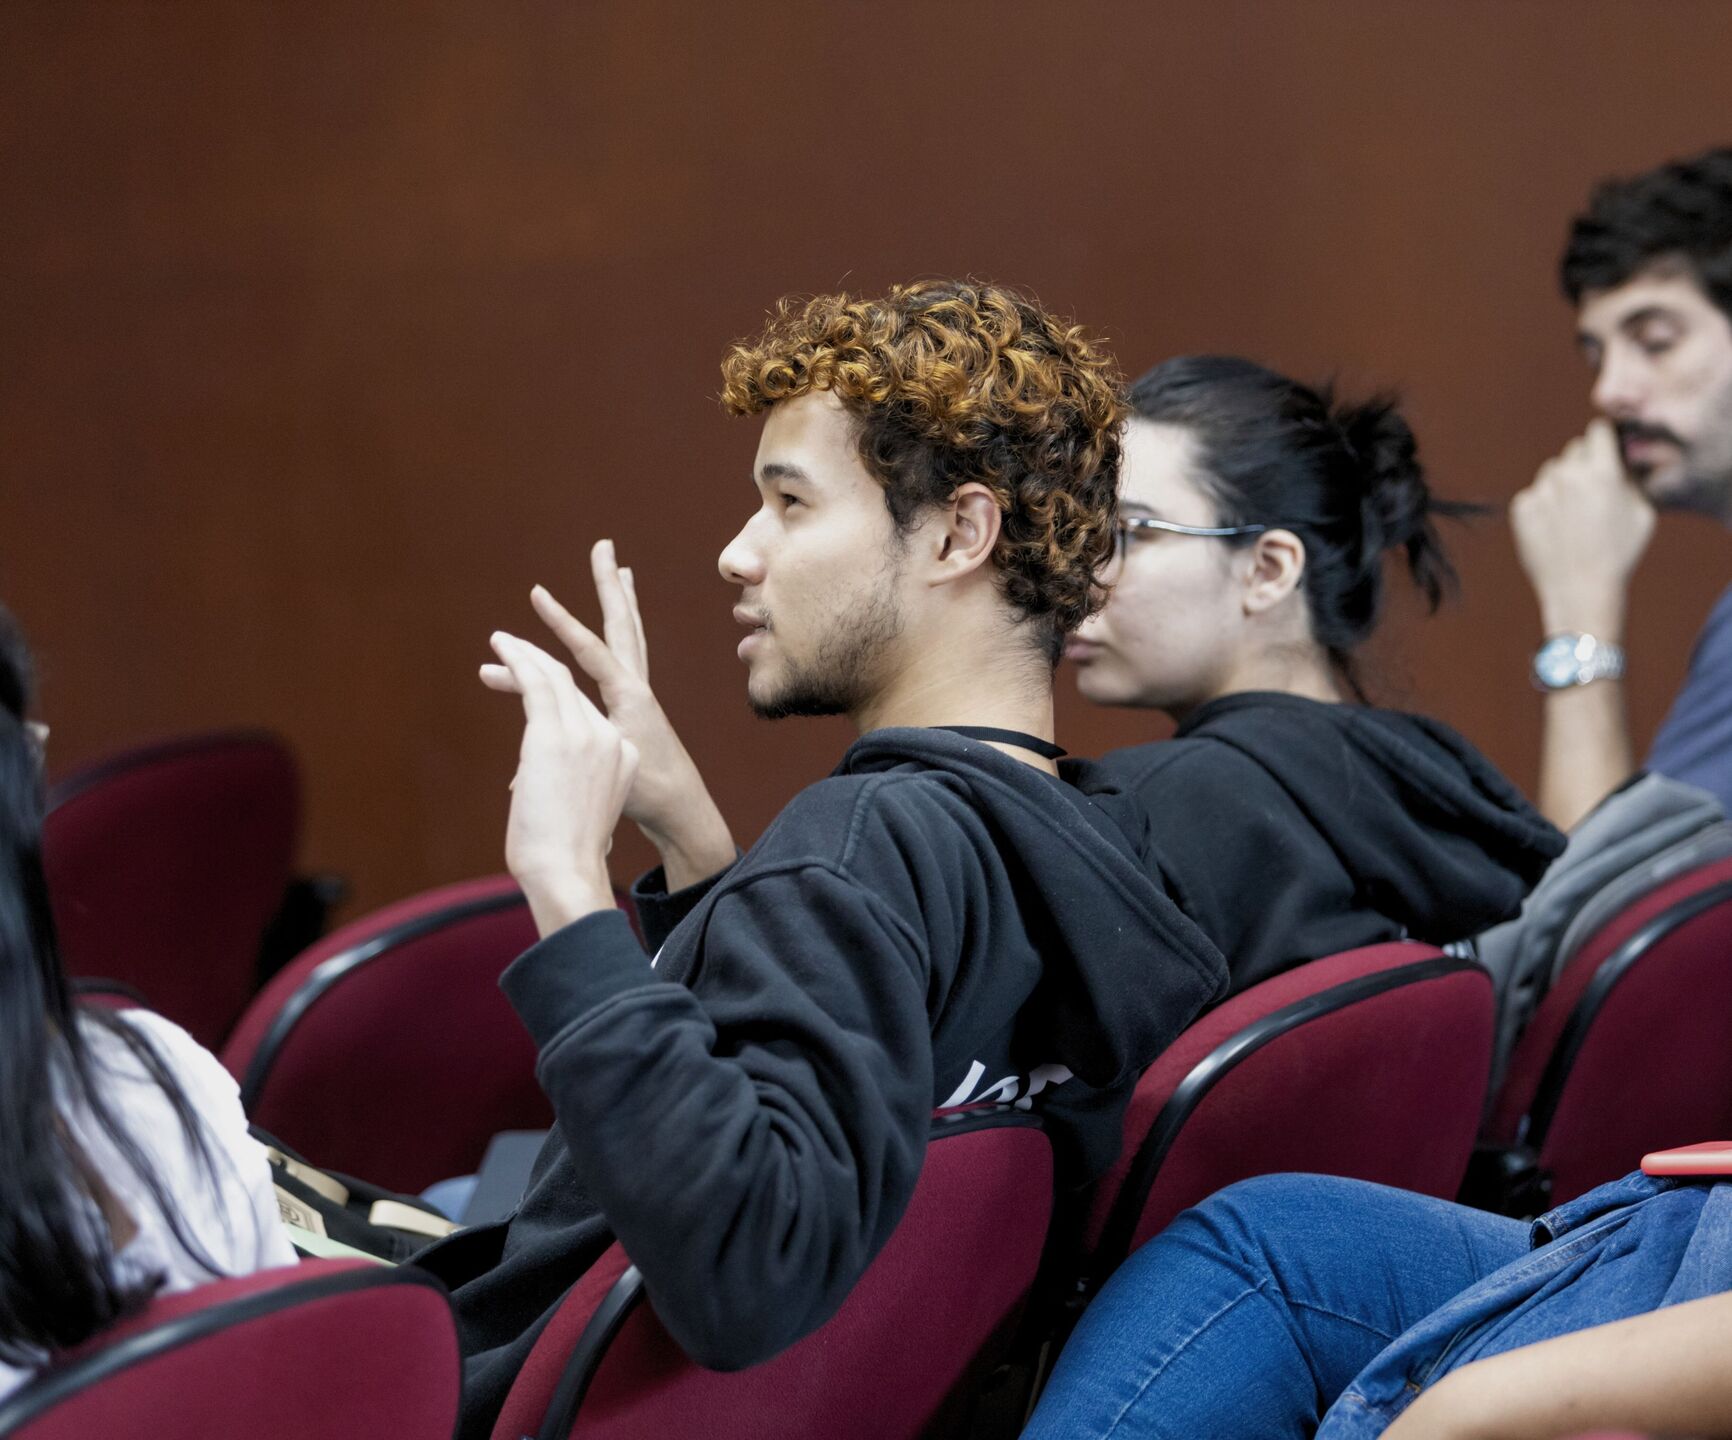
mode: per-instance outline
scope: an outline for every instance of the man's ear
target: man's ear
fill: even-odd
[[[1002,516],[996,497],[988,487],[978,482],[968,482],[958,487],[946,505],[936,509],[925,527],[933,569],[932,584],[949,583],[986,565],[995,549],[1001,530]]]
[[[1306,561],[1305,545],[1295,533],[1284,529],[1273,529],[1258,535],[1251,549],[1243,602],[1246,614],[1257,614],[1273,609],[1295,591],[1302,583]]]

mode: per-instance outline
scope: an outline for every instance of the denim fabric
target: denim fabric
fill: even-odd
[[[1379,1435],[1424,1387],[1461,1365],[1569,1332],[1732,1289],[1732,1185],[1682,1184],[1635,1174],[1591,1192],[1527,1225],[1384,1187],[1317,1176],[1268,1176],[1231,1187],[1186,1214],[1128,1260],[1089,1309],[1062,1355],[1026,1435],[1143,1437],[1260,1436],[1283,1440],[1316,1434],[1318,1440],[1362,1440]]]
[[[1634,1174],[1599,1188],[1541,1217],[1532,1227],[1532,1252],[1499,1270],[1437,1310],[1371,1361],[1329,1411],[1317,1440],[1358,1440],[1379,1435],[1423,1387],[1466,1364],[1557,1336],[1732,1289],[1732,1185],[1685,1184]]]
[[[1280,1440],[1311,1436],[1329,1402],[1389,1343],[1458,1294],[1527,1252],[1529,1228],[1517,1222],[1364,1182],[1313,1176],[1268,1176],[1233,1185],[1182,1216],[1128,1259],[1089,1307],[1058,1362],[1024,1440],[1090,1436],[1176,1440],[1246,1436]]]

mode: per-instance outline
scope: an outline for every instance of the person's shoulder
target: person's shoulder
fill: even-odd
[[[1728,586],[1717,599],[1704,624],[1701,634],[1701,644],[1715,646],[1732,665],[1732,586]]]
[[[1268,780],[1265,770],[1240,748],[1202,732],[1106,753],[1098,763],[1106,774],[1145,793],[1153,787],[1168,795],[1177,787],[1189,791],[1208,791],[1220,786],[1238,791],[1246,784]]]
[[[183,1250],[176,1236],[158,1231],[153,1249],[175,1289],[209,1277],[206,1260],[214,1261],[220,1272],[239,1274],[267,1266],[293,1263],[294,1251],[276,1218],[271,1173],[264,1146],[250,1133],[237,1082],[215,1056],[173,1020],[146,1009],[119,1011],[106,1023],[87,1014],[80,1020],[93,1045],[107,1060],[98,1076],[112,1088],[105,1098],[150,1162],[158,1179],[174,1197],[204,1250],[203,1256]],[[184,1112],[139,1058],[136,1047],[146,1048],[178,1091]],[[94,1145],[102,1140],[86,1119],[79,1134]],[[125,1186],[139,1195],[134,1177]]]
[[[783,861],[805,855],[843,865],[861,848],[916,831],[925,833],[969,822],[976,815],[965,784],[955,774],[914,764],[870,772],[836,774],[812,783],[799,792],[773,821],[757,848]]]
[[[113,1021],[147,1046],[198,1110],[239,1105],[239,1084],[217,1058],[176,1022],[154,1011],[137,1008],[118,1011]],[[121,1069],[131,1079],[149,1079],[124,1038],[86,1017],[82,1024],[110,1068]]]

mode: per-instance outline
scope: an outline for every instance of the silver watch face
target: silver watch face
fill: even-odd
[[[1548,639],[1535,655],[1533,665],[1534,676],[1544,686],[1550,689],[1563,689],[1576,684],[1582,673],[1582,661],[1579,654],[1580,637],[1568,634],[1559,634]]]

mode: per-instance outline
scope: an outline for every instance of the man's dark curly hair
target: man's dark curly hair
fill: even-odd
[[[1584,293],[1618,287],[1649,267],[1669,262],[1682,265],[1718,308],[1732,317],[1732,148],[1716,148],[1690,159],[1675,161],[1631,178],[1603,182],[1594,192],[1587,212],[1575,219],[1560,265],[1561,286],[1572,304],[1579,304]]]
[[[832,392],[856,420],[861,461],[881,486],[898,532],[907,533],[923,510],[947,501],[962,484],[978,481],[993,492],[1001,514],[1001,533],[993,557],[1005,596],[1034,627],[1043,651],[1055,664],[1065,638],[1105,600],[1098,573],[1114,553],[1123,424],[1128,413],[1122,375],[1101,343],[1012,290],[984,283],[943,280],[896,286],[880,299],[836,294],[780,301],[761,336],[738,342],[724,358],[722,403],[734,415],[753,415],[813,390]]]

